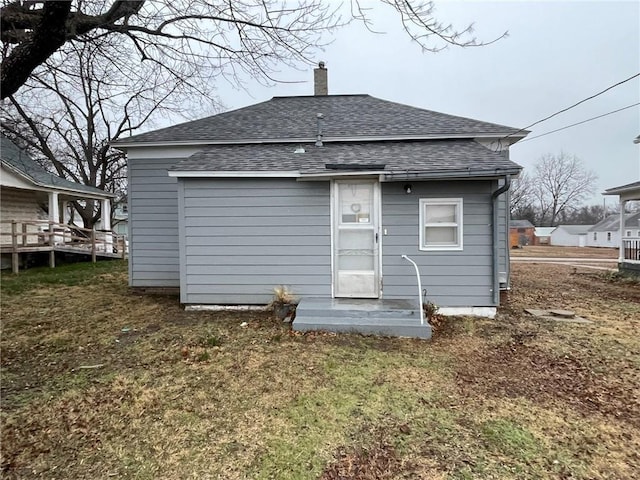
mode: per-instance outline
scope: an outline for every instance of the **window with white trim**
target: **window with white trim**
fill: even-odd
[[[463,250],[463,198],[424,198],[419,200],[420,216],[419,248],[424,251],[443,250]]]

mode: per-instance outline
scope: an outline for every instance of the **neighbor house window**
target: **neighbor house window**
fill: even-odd
[[[595,231],[593,235],[593,240],[596,241],[597,241],[597,234]]]
[[[433,199],[420,199],[419,203],[420,209],[420,250],[462,250],[463,246],[463,200],[460,198],[435,198]]]
[[[630,237],[632,232],[629,230],[626,231],[626,236],[629,237]]]
[[[611,232],[607,232],[607,241],[611,241]]]

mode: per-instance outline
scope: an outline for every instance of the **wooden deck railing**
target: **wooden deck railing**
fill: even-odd
[[[127,244],[125,236],[115,234],[110,231],[101,231],[51,222],[41,221],[0,221],[0,242],[2,253],[12,253],[12,269],[14,273],[18,273],[19,263],[19,254],[30,252],[50,252],[50,266],[55,267],[55,251],[84,254],[91,255],[92,262],[96,262],[98,256],[117,258],[126,258],[127,252]]]
[[[640,238],[623,238],[623,253],[622,257],[624,261],[627,261],[633,263],[640,263]]]

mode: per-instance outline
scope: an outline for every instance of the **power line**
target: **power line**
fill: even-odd
[[[579,122],[556,129],[536,136],[523,139],[518,142],[520,145],[520,143],[539,138],[553,133],[573,127],[582,124],[616,113],[636,106],[640,105],[640,102],[615,110]]]
[[[578,102],[572,105],[550,115],[525,127],[502,138],[501,140],[505,139],[511,136],[526,130],[533,126],[534,126],[569,110],[608,91],[633,79],[640,76],[640,73],[638,73],[628,78],[608,87],[605,89]]]

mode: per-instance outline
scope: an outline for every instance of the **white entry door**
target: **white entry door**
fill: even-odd
[[[335,297],[363,298],[378,298],[380,293],[379,270],[379,241],[378,222],[380,195],[378,182],[373,180],[336,181],[334,185],[334,205],[333,226],[334,230],[333,253],[334,270],[333,287]]]

